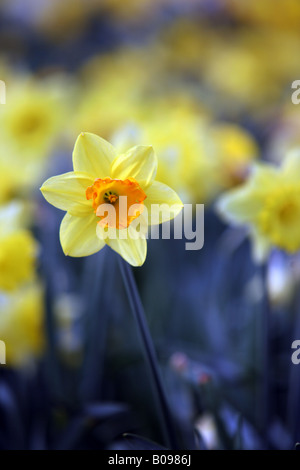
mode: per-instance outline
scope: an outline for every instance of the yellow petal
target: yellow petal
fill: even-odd
[[[64,174],[52,177],[45,182],[41,188],[41,191],[48,202],[58,208],[79,216],[90,213],[92,210],[91,202],[86,199],[85,189],[93,183],[93,179],[86,173],[70,172]]]
[[[255,197],[255,193],[248,187],[230,191],[220,197],[216,204],[216,209],[219,215],[225,220],[232,223],[237,224],[244,224],[253,221],[258,214],[261,209],[262,205],[261,198]]]
[[[267,258],[269,254],[272,247],[272,246],[269,240],[262,234],[258,233],[258,232],[253,226],[250,230],[250,237],[252,240],[252,252],[254,261],[259,264],[263,263]]]
[[[76,141],[73,153],[73,163],[74,171],[79,172],[85,172],[91,175],[93,179],[98,178],[102,178],[110,176],[110,172],[111,164],[116,156],[116,152],[113,146],[109,142],[94,134],[85,132],[80,134]]]
[[[262,164],[258,164],[254,166],[252,174],[247,182],[242,186],[236,189],[234,189],[223,194],[216,203],[216,210],[223,219],[231,223],[242,224],[254,222],[258,214],[262,208],[266,197],[271,189],[278,186],[280,183],[280,174],[277,168],[269,165]]]
[[[172,219],[176,217],[183,208],[183,204],[176,192],[168,186],[164,184],[157,181],[154,181],[147,189],[146,193],[147,197],[144,202],[145,205],[148,211],[148,220],[149,226],[151,223],[151,214],[152,216],[152,224],[161,223]],[[170,210],[162,210],[160,211],[157,205],[164,205],[168,206]],[[157,222],[153,221],[157,220]]]
[[[145,238],[131,239],[128,230],[126,230],[127,234],[127,239],[122,239],[118,238],[114,239],[106,239],[107,245],[111,247],[115,251],[124,258],[127,262],[133,266],[141,266],[145,262],[147,251],[147,242]]]
[[[157,159],[153,149],[151,146],[136,146],[119,156],[113,161],[111,171],[111,177],[115,179],[119,179],[134,178],[144,190],[153,181],[156,175],[157,167]]]
[[[295,181],[299,183],[300,179],[300,150],[298,149],[294,149],[290,151],[289,151],[284,161],[283,162],[283,174],[291,180],[289,181]]]
[[[96,227],[98,220],[93,212],[90,216],[86,216],[78,217],[67,213],[63,219],[60,228],[60,241],[65,255],[77,257],[87,256],[93,254],[102,249],[105,244],[105,242],[97,237],[96,232]]]
[[[20,229],[23,225],[23,218],[25,211],[25,204],[18,201],[13,201],[3,205],[3,203],[0,207],[0,235],[1,237],[13,232],[14,231]]]
[[[264,163],[255,163],[252,168],[252,171],[248,181],[246,184],[248,184],[255,189],[263,192],[267,190],[275,187],[280,184],[281,174],[277,166]]]

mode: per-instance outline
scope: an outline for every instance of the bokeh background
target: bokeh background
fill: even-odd
[[[153,145],[159,159],[158,179],[175,189],[185,203],[205,204],[205,244],[201,251],[185,251],[185,240],[149,240],[147,261],[134,273],[156,350],[178,441],[181,449],[293,449],[300,438],[300,369],[291,362],[291,343],[300,337],[300,258],[275,250],[263,268],[253,262],[249,240],[243,230],[226,225],[219,217],[214,207],[220,195],[246,181],[250,166],[258,159],[280,164],[288,150],[300,144],[300,109],[291,102],[291,83],[300,77],[300,2],[295,0],[67,0],[1,0],[0,5],[0,79],[6,82],[6,104],[0,106],[0,340],[6,341],[7,364],[0,367],[0,449],[143,449],[167,446],[150,373],[144,358],[143,347],[118,268],[117,255],[108,249],[83,260],[65,257],[59,243],[59,224],[64,214],[44,201],[38,189],[46,178],[72,169],[71,156],[74,143],[80,131],[94,132],[113,143],[121,152],[134,144]]]

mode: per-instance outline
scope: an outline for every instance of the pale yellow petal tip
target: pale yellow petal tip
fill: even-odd
[[[143,150],[146,154],[147,155],[151,154],[154,158],[156,160],[157,160],[157,156],[154,149],[152,145],[137,145],[133,147],[128,151],[136,149],[139,150]]]
[[[130,263],[126,260],[124,260],[133,267],[134,267],[138,268],[143,266],[146,260],[146,257],[145,259],[139,262]]]
[[[136,145],[132,147],[129,150],[129,151],[133,149],[143,149],[151,151],[155,152],[154,151],[154,149],[152,145]]]
[[[47,187],[43,185],[43,187],[42,185],[39,189],[43,195],[44,197],[45,195],[45,194],[47,191]]]
[[[85,137],[86,137],[86,132],[80,132],[80,133],[77,138],[75,143],[76,145],[76,142],[80,140]]]
[[[83,138],[86,137],[87,134],[84,130],[82,133],[81,131],[76,140],[77,141],[78,141]]]
[[[294,172],[294,171],[299,174],[300,153],[300,148],[296,147],[297,148],[293,148],[288,151],[282,164],[283,169],[288,172]]]
[[[137,263],[138,262],[130,262],[127,260],[121,255],[120,255],[124,260],[127,263],[131,266],[135,268],[138,268],[142,266],[145,262],[145,260],[141,262]]]
[[[131,265],[134,267],[139,267],[143,266],[145,262],[147,257],[147,253],[145,253],[145,257],[139,261],[137,261],[133,264]]]
[[[178,202],[177,202],[173,205],[177,208],[178,212],[179,213],[183,208],[184,210],[184,204],[180,198],[177,194],[176,192],[176,194],[178,198]]]
[[[77,142],[83,139],[88,143],[90,141],[92,141],[96,139],[96,142],[98,145],[102,143],[103,144],[108,145],[111,149],[115,150],[112,144],[102,137],[97,134],[91,132],[83,131],[82,130],[78,136],[75,143],[75,147]]]
[[[66,250],[63,245],[61,239],[61,237],[59,237],[60,239],[60,243],[63,253],[66,257],[69,256],[70,256],[69,251]]]
[[[90,132],[84,131],[83,131],[78,135],[78,139],[82,137],[89,137],[87,136],[99,137],[98,135]]]
[[[215,212],[220,218],[222,220],[225,222],[236,222],[234,215],[230,209],[230,204],[232,199],[231,195],[227,194],[223,195],[215,202],[214,207]]]
[[[148,151],[152,153],[154,158],[156,161],[157,162],[158,160],[157,155],[153,146],[152,145],[149,145],[145,147],[149,150]]]
[[[177,203],[172,206],[172,207],[174,211],[174,218],[183,210],[184,206],[185,205],[181,202],[179,203]]]
[[[69,256],[69,254],[65,249],[62,243],[61,236],[61,234],[59,234],[59,239],[61,247],[62,250],[64,255],[67,256]]]
[[[83,131],[78,135],[78,139],[85,137],[84,138],[91,136],[99,137],[98,136],[98,135],[85,131]]]

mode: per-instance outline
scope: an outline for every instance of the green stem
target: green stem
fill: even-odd
[[[271,379],[271,353],[270,349],[271,345],[271,333],[270,329],[271,325],[271,309],[267,287],[267,262],[261,268],[263,288],[262,317],[262,337],[263,341],[262,348],[263,367],[262,378],[262,399],[261,403],[262,407],[262,428],[267,446],[268,444],[268,427],[270,423],[270,413],[272,405],[271,400],[272,400]]]
[[[142,341],[144,352],[151,374],[158,404],[161,412],[163,429],[165,435],[167,447],[173,449],[178,449],[177,439],[174,430],[174,425],[160,373],[156,354],[145,316],[143,308],[136,285],[131,268],[122,258],[119,258],[120,268],[130,305],[135,318]]]

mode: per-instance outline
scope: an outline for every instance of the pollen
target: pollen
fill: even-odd
[[[104,199],[106,203],[110,203],[113,204],[118,200],[119,196],[117,194],[110,192],[112,191],[107,191],[109,192],[104,193]]]

